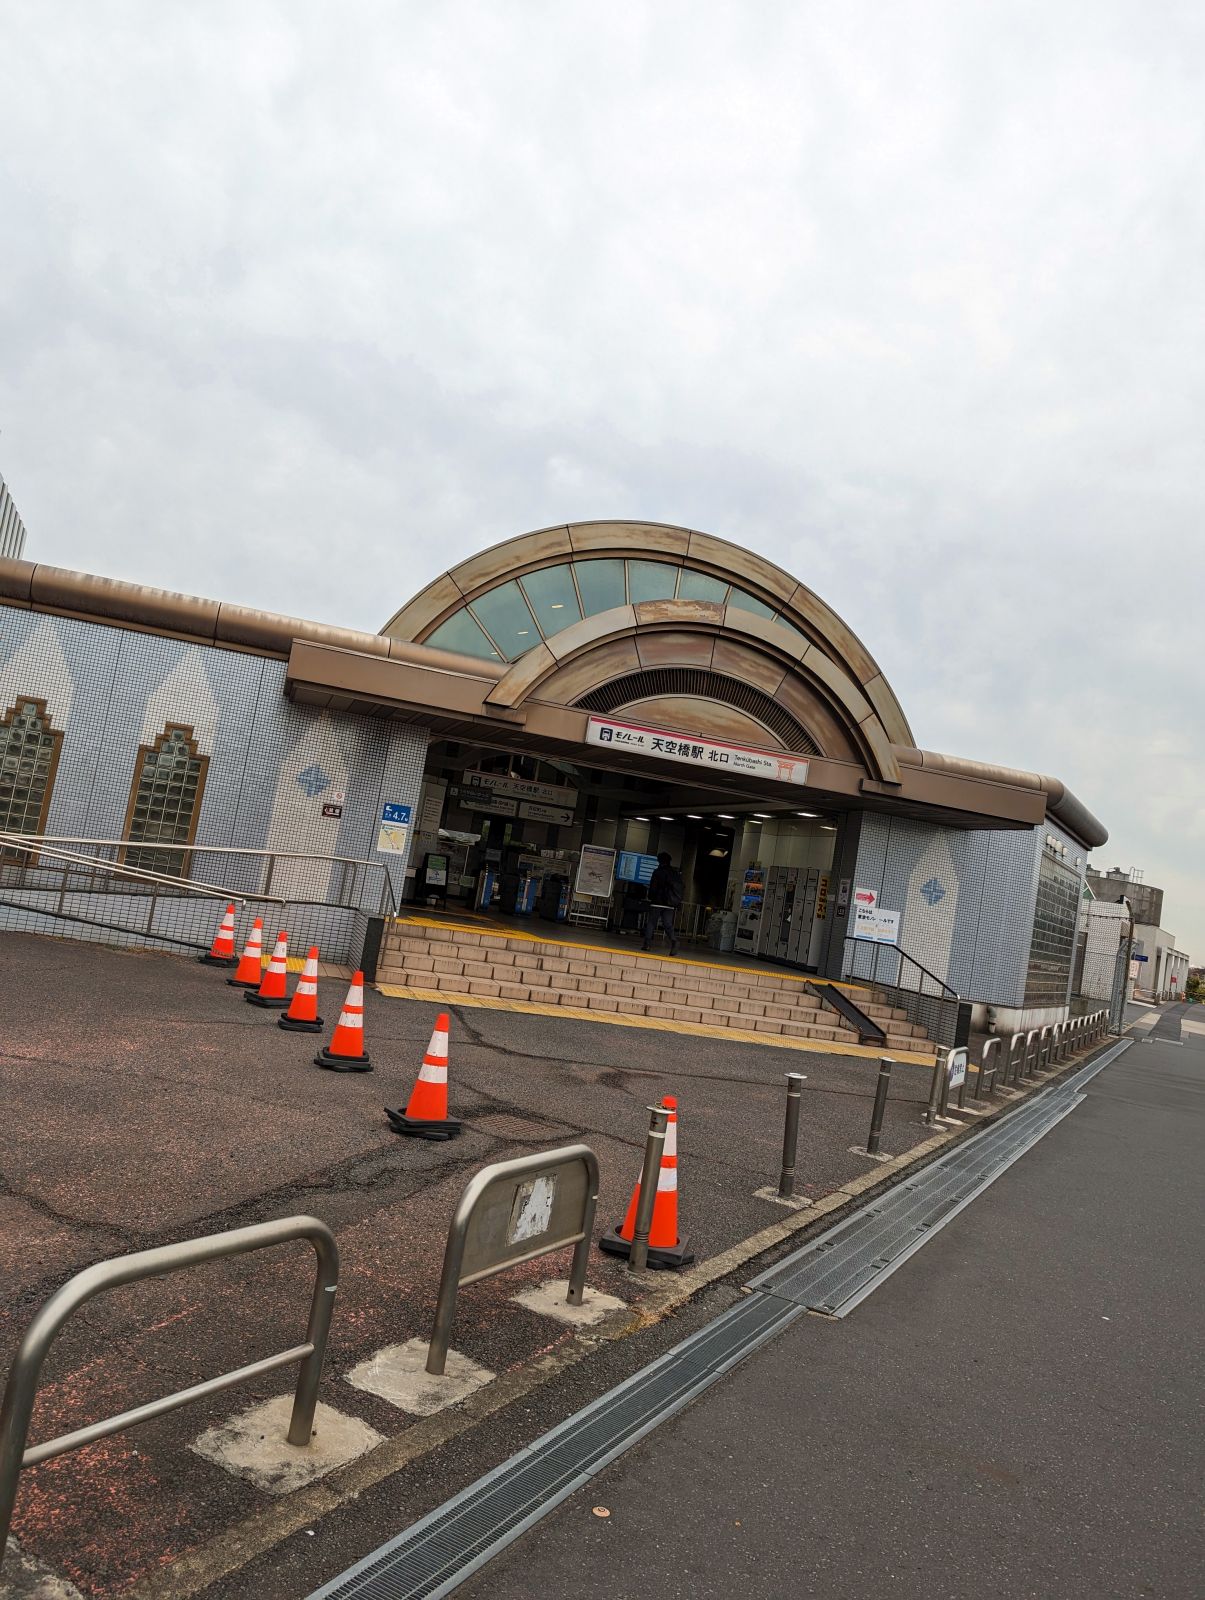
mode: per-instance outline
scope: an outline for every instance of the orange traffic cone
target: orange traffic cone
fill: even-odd
[[[329,1046],[323,1046],[314,1058],[316,1064],[329,1070],[344,1072],[366,1072],[372,1070],[371,1060],[363,1047],[363,973],[357,970],[350,986]]]
[[[258,989],[262,976],[262,918],[257,917],[254,922],[235,975],[225,980],[232,986],[244,989]]]
[[[279,1027],[290,1031],[319,1032],[323,1026],[323,1020],[318,1014],[317,984],[319,953],[318,947],[311,947],[309,951],[291,1003],[286,1013],[277,1019]]]
[[[257,993],[245,993],[246,1002],[265,1008],[277,1009],[287,1006],[287,932],[280,931],[269,963]]]
[[[677,1136],[677,1099],[665,1095],[660,1104],[670,1111],[662,1154],[649,1238],[648,1261],[649,1268],[678,1269],[692,1262],[695,1258],[686,1241],[679,1239],[678,1227]],[[604,1234],[599,1241],[601,1251],[627,1259],[631,1252],[641,1186],[637,1180],[623,1224]]]
[[[238,965],[238,957],[235,948],[235,905],[231,902],[227,907],[218,931],[214,939],[209,953],[198,958],[200,963],[230,968]]]
[[[386,1107],[386,1114],[394,1131],[400,1134],[432,1140],[447,1140],[461,1132],[461,1122],[448,1118],[448,1087],[447,1082],[449,1017],[441,1012],[438,1017],[413,1090],[404,1112]]]

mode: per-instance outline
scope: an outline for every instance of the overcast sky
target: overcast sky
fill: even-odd
[[[459,4],[0,0],[0,466],[28,526],[31,558],[374,630],[427,579],[497,539],[564,520],[625,517],[681,523],[745,543],[796,573],[850,622],[885,669],[923,746],[1058,774],[1113,834],[1096,864],[1137,866],[1168,891],[1164,921],[1197,963],[1205,959],[1205,704],[1199,655],[1205,574],[1205,9],[1198,0],[850,3]]]

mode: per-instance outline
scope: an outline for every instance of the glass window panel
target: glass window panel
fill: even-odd
[[[574,567],[585,615],[590,616],[624,605],[626,601],[624,563],[619,559],[598,559],[574,562]]]
[[[424,642],[433,647],[480,658],[497,660],[501,658],[499,653],[490,643],[469,611],[462,609],[442,623]]]
[[[540,627],[546,636],[551,636],[581,619],[581,613],[569,566],[563,564],[527,574],[521,582]]]
[[[709,575],[683,568],[681,572],[677,593],[677,598],[723,603],[728,593],[729,585],[725,582]]]
[[[0,723],[0,830],[18,833],[37,833],[42,831],[49,797],[50,774],[60,736],[53,730],[35,702],[23,701],[3,714]]]
[[[676,586],[679,568],[668,564],[650,561],[628,560],[629,595],[632,603],[673,598]]]
[[[773,617],[775,613],[771,608],[751,595],[734,587],[731,592],[728,603],[732,607],[743,610],[762,617]]]
[[[473,602],[472,610],[495,643],[508,659],[515,659],[540,642],[541,636],[517,582],[512,580],[486,593]]]

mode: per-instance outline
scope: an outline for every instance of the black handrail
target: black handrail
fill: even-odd
[[[906,961],[938,987],[939,993],[935,998],[949,999],[958,1002],[961,998],[956,991],[898,945],[889,944],[855,935],[846,935],[844,943],[873,948],[875,952],[871,975],[867,981],[873,984],[878,981],[878,964],[881,951],[890,951],[902,961]],[[900,974],[896,979],[884,980],[885,986],[903,988],[908,987],[899,981]],[[859,978],[860,974],[842,972],[844,976]],[[914,992],[925,993],[919,986]]]

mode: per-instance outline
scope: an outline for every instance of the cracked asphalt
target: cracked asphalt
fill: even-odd
[[[470,1008],[451,1012],[451,1107],[467,1121],[463,1137],[442,1146],[397,1138],[381,1112],[406,1100],[437,1012],[435,1006],[366,995],[366,1039],[377,1070],[362,1076],[331,1075],[311,1065],[317,1038],[284,1033],[225,984],[224,973],[178,957],[0,934],[0,1090],[7,1113],[0,1159],[0,1360],[5,1368],[33,1310],[77,1268],[101,1258],[296,1212],[314,1212],[336,1230],[343,1268],[322,1400],[394,1437],[414,1420],[343,1382],[342,1374],[376,1348],[429,1333],[447,1224],[467,1176],[487,1162],[584,1137],[600,1157],[599,1232],[621,1217],[638,1171],[649,1105],[666,1092],[679,1096],[683,1231],[705,1259],[784,1217],[752,1190],[777,1179],[786,1065],[773,1049]],[[23,1475],[14,1528],[25,1550],[87,1594],[119,1594],[263,1507],[267,1496],[186,1450],[202,1429],[289,1386],[282,1372],[30,1470]],[[294,1343],[303,1332],[313,1258],[300,1244],[130,1286],[92,1301],[63,1331],[46,1367],[31,1437],[43,1438]],[[865,1141],[877,1067],[871,1058],[793,1055],[789,1068],[806,1072],[799,1192],[819,1198],[868,1170],[849,1147]],[[570,1333],[510,1302],[519,1290],[568,1269],[554,1255],[464,1291],[453,1344],[498,1374],[513,1371],[564,1345]],[[896,1155],[923,1141],[928,1069],[896,1065],[882,1148]],[[633,1300],[625,1267],[595,1253],[591,1285]],[[323,980],[319,1009],[331,1021],[346,986]]]

